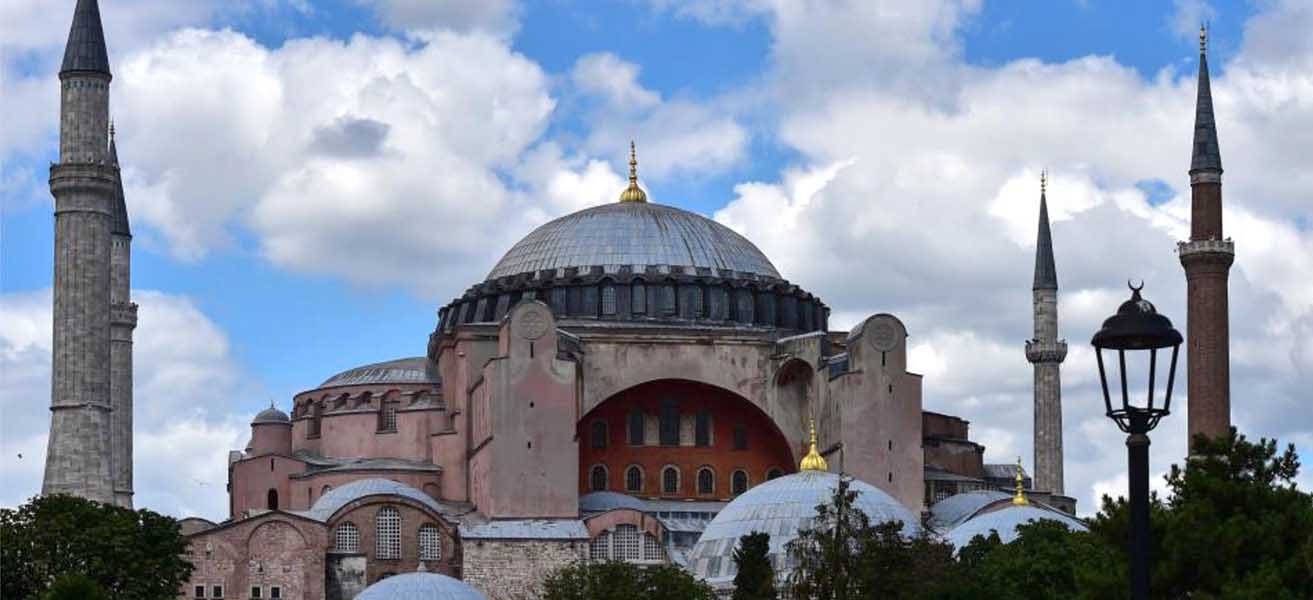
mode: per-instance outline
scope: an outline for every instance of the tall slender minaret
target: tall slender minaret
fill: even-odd
[[[1190,175],[1192,204],[1190,241],[1178,242],[1178,254],[1187,278],[1188,431],[1192,440],[1197,433],[1213,437],[1227,435],[1230,425],[1228,290],[1229,269],[1234,260],[1234,246],[1231,240],[1223,237],[1223,223],[1221,177],[1223,172],[1214,116],[1206,54],[1206,30],[1201,27],[1197,100]]]
[[[110,160],[116,174],[116,181],[113,212],[111,224],[110,284],[110,402],[112,409],[112,456],[114,500],[119,506],[131,507],[133,491],[132,437],[133,433],[133,333],[137,324],[137,305],[131,302],[131,233],[121,178],[113,122],[110,127]]]
[[[53,337],[51,423],[42,494],[68,493],[103,502],[114,501],[111,380],[111,245],[119,173],[110,160],[108,129],[110,71],[98,6],[95,0],[78,0],[59,76],[61,89],[59,162],[51,166],[49,183],[55,202],[55,246],[53,296]]]
[[[1060,366],[1067,353],[1067,343],[1058,339],[1057,278],[1046,199],[1047,174],[1041,174],[1041,193],[1033,289],[1033,308],[1034,338],[1026,342],[1026,358],[1033,364],[1034,376],[1034,489],[1064,495],[1063,449]]]

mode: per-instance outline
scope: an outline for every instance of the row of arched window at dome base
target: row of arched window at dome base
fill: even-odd
[[[377,560],[397,560],[401,558],[401,516],[396,508],[386,506],[379,509],[375,516],[374,531],[375,544],[373,558]],[[432,523],[423,523],[418,528],[416,535],[418,547],[418,558],[422,561],[438,561],[442,559],[441,532],[438,526]],[[332,551],[338,553],[362,553],[360,545],[361,535],[359,527],[353,521],[343,521],[334,527],[334,543]]]
[[[536,278],[525,275],[487,282],[471,288],[463,296],[440,310],[438,331],[449,333],[458,324],[500,321],[516,303],[525,300],[538,300],[548,304],[557,318],[567,318],[643,322],[677,322],[691,324],[748,326],[799,331],[827,330],[829,309],[820,299],[787,281],[749,278],[719,277],[709,269],[696,268],[697,275],[683,274],[684,268],[670,267],[667,273],[651,267],[644,273],[607,273],[599,266],[581,274],[574,268],[546,271]],[[554,277],[563,270],[564,277]]]

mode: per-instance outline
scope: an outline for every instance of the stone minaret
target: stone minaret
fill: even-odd
[[[1178,252],[1187,280],[1188,429],[1191,439],[1198,433],[1214,437],[1228,434],[1230,425],[1228,290],[1228,273],[1234,259],[1234,246],[1231,240],[1223,237],[1223,223],[1221,177],[1223,172],[1213,110],[1206,54],[1206,31],[1201,28],[1197,100],[1190,177],[1192,202],[1190,241],[1178,243]]]
[[[111,160],[108,137],[110,72],[98,6],[95,0],[78,0],[60,72],[61,96],[59,161],[50,170],[50,188],[55,201],[55,250],[53,292],[53,335],[51,425],[42,494],[68,493],[103,502],[115,501],[115,481],[111,379],[111,272],[112,236],[119,172]]]
[[[1034,338],[1026,342],[1026,357],[1034,366],[1034,489],[1064,495],[1063,451],[1060,366],[1067,354],[1067,343],[1058,339],[1057,279],[1046,199],[1046,175],[1042,175],[1039,218],[1033,288],[1033,308]]]
[[[111,228],[110,282],[110,402],[112,409],[112,457],[115,504],[132,507],[133,481],[132,445],[133,425],[133,360],[132,351],[133,333],[137,323],[137,305],[131,302],[130,293],[131,233],[121,180],[116,182]],[[113,126],[111,122],[110,133],[110,160],[118,176],[119,164]]]

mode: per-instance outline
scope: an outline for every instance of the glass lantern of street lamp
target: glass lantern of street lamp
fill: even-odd
[[[1115,421],[1122,431],[1128,433],[1145,433],[1153,429],[1161,418],[1169,414],[1179,347],[1183,339],[1167,317],[1157,313],[1154,305],[1141,297],[1142,284],[1138,287],[1130,285],[1133,296],[1119,307],[1118,312],[1107,319],[1091,341],[1096,350],[1107,416]],[[1148,353],[1148,384],[1147,397],[1143,403],[1132,399],[1127,378],[1127,352],[1134,357]],[[1160,405],[1155,402],[1155,392],[1158,351],[1171,348],[1170,366],[1167,375],[1167,385]],[[1104,350],[1115,351],[1119,366],[1121,400],[1115,403],[1111,394],[1104,358]]]

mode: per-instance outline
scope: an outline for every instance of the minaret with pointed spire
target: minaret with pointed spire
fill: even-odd
[[[102,502],[130,502],[130,482],[127,499],[116,495],[116,458],[131,468],[130,447],[125,457],[116,457],[114,405],[111,348],[113,286],[111,282],[120,181],[109,138],[109,87],[111,75],[97,0],[78,0],[59,76],[61,93],[59,161],[51,166],[49,183],[55,203],[55,250],[53,292],[53,328],[51,422],[42,494],[66,493]],[[126,285],[126,264],[121,278]]]
[[[1032,297],[1033,305],[1034,338],[1027,341],[1025,349],[1027,359],[1033,366],[1034,421],[1033,438],[1034,460],[1034,489],[1060,495],[1064,495],[1063,454],[1063,438],[1060,367],[1067,353],[1067,342],[1058,339],[1058,287],[1046,198],[1047,172],[1041,174],[1041,193]]]
[[[1178,242],[1178,254],[1187,278],[1187,393],[1188,429],[1191,439],[1198,434],[1214,437],[1226,435],[1230,427],[1228,282],[1229,270],[1234,261],[1234,243],[1223,235],[1222,190],[1222,169],[1206,54],[1207,29],[1201,26],[1198,84],[1191,164],[1189,170],[1192,204],[1190,241]]]
[[[137,321],[137,305],[131,301],[131,243],[132,237],[121,178],[114,126],[111,120],[110,129],[110,161],[116,176],[115,192],[111,225],[110,281],[110,402],[112,409],[112,451],[115,504],[132,507],[133,483],[132,457],[133,409],[133,336]]]

